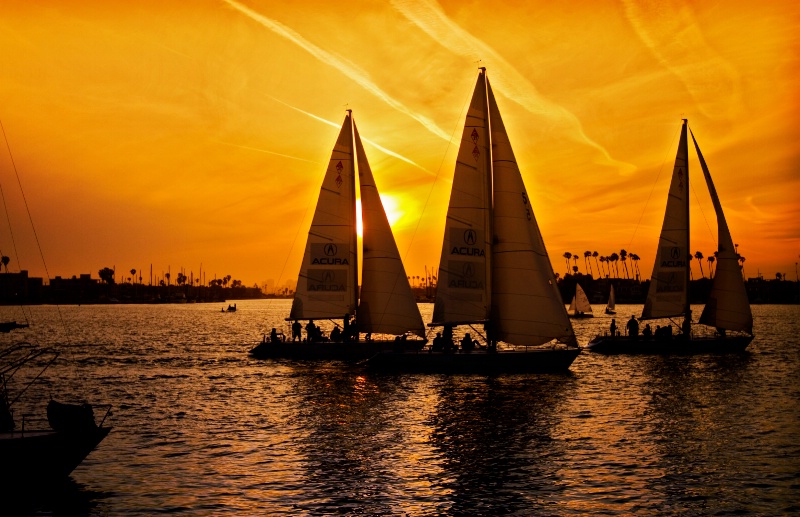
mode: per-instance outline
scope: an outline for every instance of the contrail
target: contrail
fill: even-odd
[[[315,164],[320,164],[320,162],[306,159],[290,155],[275,152],[263,149],[231,143],[217,140],[217,142],[221,144],[259,152],[273,155],[291,159],[310,163]]]
[[[432,0],[391,0],[394,8],[445,48],[456,54],[478,60],[491,61],[492,65],[491,73],[492,81],[503,95],[516,102],[530,112],[548,119],[554,125],[561,126],[577,140],[598,150],[608,163],[619,168],[622,173],[630,173],[636,169],[633,165],[613,159],[605,148],[586,135],[578,118],[565,108],[547,99],[539,93],[535,86],[487,44],[472,35],[448,18],[438,3]]]
[[[434,121],[423,115],[415,112],[387,94],[369,78],[369,74],[353,63],[339,56],[335,55],[320,48],[307,40],[291,29],[276,21],[266,17],[233,0],[222,0],[227,4],[267,28],[302,48],[318,60],[339,70],[365,89],[397,110],[409,116],[420,123],[431,132],[444,140],[449,141],[450,137],[447,132],[438,127]]]
[[[412,160],[386,148],[368,139],[361,136],[361,140],[369,144],[387,155],[394,157],[411,165],[420,169],[430,175],[435,176],[434,174]],[[268,95],[273,100],[282,104],[287,107],[333,127],[339,128],[340,124],[335,123],[291,105],[283,101],[272,96]]]
[[[698,105],[699,110],[706,116],[713,119],[722,117],[735,118],[741,109],[742,101],[741,82],[736,70],[713,49],[707,43],[690,8],[680,1],[672,0],[654,3],[623,0],[624,11],[628,20],[639,37],[660,63],[678,77]]]

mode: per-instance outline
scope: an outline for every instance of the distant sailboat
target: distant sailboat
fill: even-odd
[[[613,284],[611,284],[610,288],[610,292],[606,308],[605,309],[605,313],[609,315],[616,315],[615,306],[615,294]]]
[[[383,348],[395,348],[398,336],[401,345],[416,348],[424,345],[425,329],[376,186],[351,110],[347,114],[331,156],[309,232],[291,312],[287,321],[324,320],[343,320],[344,334],[341,338],[313,336],[298,343],[278,338],[267,339],[251,350],[251,355],[260,358],[275,357],[313,359],[351,359],[366,358]],[[356,181],[360,184],[363,228],[363,255],[359,254],[357,238]],[[358,273],[359,258],[362,263],[362,283],[359,296]],[[360,339],[361,334],[375,335],[376,339]],[[405,339],[407,332],[423,339]],[[350,317],[354,317],[355,332],[351,333]],[[379,335],[390,335],[391,339],[378,339]]]
[[[591,305],[585,292],[579,284],[576,284],[576,292],[572,299],[568,312],[569,318],[591,318],[594,316],[592,310]]]
[[[380,369],[443,372],[537,372],[566,371],[580,351],[556,283],[546,249],[485,69],[481,68],[467,115],[457,159],[446,220],[432,325],[444,327],[445,351],[436,350],[436,339],[431,350],[419,353],[381,352],[366,363]],[[485,333],[486,348],[473,350],[471,340],[465,335],[466,346],[459,352],[447,352],[453,328],[460,325],[480,325]]]
[[[743,351],[753,339],[753,319],[732,238],[715,188],[707,166],[693,134],[692,138],[716,213],[718,229],[718,242],[717,267],[708,301],[698,323],[716,328],[716,334],[705,336],[694,335],[688,291],[690,273],[689,206],[687,121],[684,119],[659,242],[651,281],[641,319],[670,318],[683,316],[679,334],[673,337],[669,326],[665,326],[666,332],[654,335],[652,339],[634,338],[627,336],[598,336],[587,345],[590,350],[605,353],[720,353]],[[728,335],[729,331],[737,334]]]

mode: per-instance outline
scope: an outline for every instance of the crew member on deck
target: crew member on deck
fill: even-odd
[[[638,338],[639,324],[634,315],[632,315],[630,320],[628,321],[627,326],[628,335],[634,339]]]

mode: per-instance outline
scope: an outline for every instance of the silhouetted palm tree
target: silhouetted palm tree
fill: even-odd
[[[572,254],[572,256],[574,264],[573,271],[575,267],[577,267],[578,262],[579,258],[579,254],[577,253]]]
[[[745,260],[746,260],[744,256],[738,255],[738,261],[739,261],[742,272],[743,279],[744,277],[745,279],[744,265],[743,267]]]
[[[136,275],[136,269],[131,269],[130,271],[134,284],[136,279],[135,273]]]
[[[602,266],[608,265],[607,264],[607,258],[604,256],[600,256],[599,259],[601,272],[602,270],[606,277],[608,277],[608,273],[604,271]]]
[[[639,262],[640,258],[637,254],[633,253],[630,253],[629,255],[631,259],[635,275],[635,279],[638,281],[641,277],[640,270],[638,264],[638,260]]]
[[[704,256],[701,251],[697,251],[694,255],[694,256],[698,261],[701,271],[701,275],[703,279],[705,278],[704,273],[704,271],[702,267],[702,260]]]
[[[715,256],[711,255],[713,256],[708,256],[707,261],[709,264],[710,278],[714,279],[713,278],[714,274],[714,269],[713,267],[716,260]]]
[[[585,265],[586,269],[589,274],[593,274],[590,261],[587,259],[592,256],[592,252],[587,250],[588,251],[585,251],[583,255],[584,255]]]
[[[598,274],[602,276],[602,271],[598,262],[598,258],[599,254],[597,251],[593,251],[592,254],[592,256],[595,260],[596,266],[598,270]]]
[[[567,270],[567,274],[569,274],[570,270],[570,267],[569,262],[572,257],[572,254],[569,252],[565,252],[563,255],[566,261]]]
[[[617,263],[619,259],[619,255],[615,252],[608,257],[608,258],[615,269],[615,278],[619,278],[619,272],[618,268]]]
[[[2,255],[0,259],[0,263],[2,263],[2,265],[6,272],[8,272],[8,271],[7,267],[10,261],[10,259],[8,256]]]
[[[620,261],[622,262],[624,269],[627,280],[629,278],[629,274],[627,266],[627,261],[628,253],[625,249],[621,249],[620,254]]]

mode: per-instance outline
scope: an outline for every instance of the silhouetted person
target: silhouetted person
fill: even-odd
[[[612,318],[610,326],[610,333],[612,337],[615,337],[616,336],[617,328],[616,322],[614,318]]]
[[[470,333],[465,333],[460,343],[463,351],[472,351],[475,347],[475,343],[472,339]]]
[[[299,340],[297,341],[302,341],[301,334],[301,329],[302,327],[299,321],[295,320],[291,327],[292,331],[292,341]]]
[[[278,343],[281,341],[281,337],[282,335],[277,332],[276,328],[273,327],[270,333],[270,341],[273,343]]]
[[[639,324],[634,315],[632,315],[630,320],[628,321],[627,326],[628,335],[632,338],[636,339],[638,336]]]
[[[650,339],[653,335],[653,333],[650,325],[648,322],[642,332],[642,336],[647,339]]]
[[[436,336],[433,340],[432,344],[431,351],[438,352],[442,352],[444,349],[444,340],[441,333],[437,332]]]
[[[307,335],[307,339],[310,343],[317,340],[317,333],[318,329],[314,322],[312,318],[306,325],[305,327]]]
[[[351,318],[350,314],[345,314],[343,318],[343,337],[345,341],[351,341],[351,324],[350,320]]]
[[[338,342],[342,341],[342,333],[338,325],[336,325],[334,329],[331,332],[330,337],[331,341]]]

